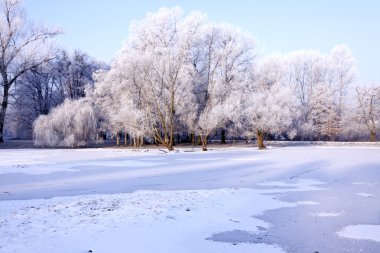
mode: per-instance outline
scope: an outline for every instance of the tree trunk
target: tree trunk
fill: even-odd
[[[128,144],[128,140],[126,131],[124,131],[124,146],[126,147]]]
[[[168,142],[166,146],[169,151],[173,151],[174,150],[173,145],[170,141],[169,144]]]
[[[226,144],[226,142],[225,129],[222,129],[221,134],[221,144]]]
[[[257,135],[257,139],[258,149],[266,149],[266,146],[264,144],[264,139],[265,135],[264,131],[258,130],[256,134]]]
[[[205,135],[200,135],[202,148],[202,151],[207,151],[207,136]]]
[[[174,147],[174,140],[173,142],[174,136],[173,137],[173,132],[171,129],[171,134],[169,138],[169,142],[167,146],[168,146],[168,150],[170,151],[174,150],[173,145]]]
[[[119,132],[116,132],[116,145],[119,146],[120,146],[120,137]]]
[[[4,142],[3,135],[4,126],[5,120],[6,111],[8,106],[9,90],[9,86],[6,81],[3,85],[3,100],[1,105],[0,114],[0,143]]]
[[[4,116],[3,110],[1,110],[0,115],[0,143],[3,143],[4,141],[3,136],[4,120],[5,117]]]
[[[141,136],[137,136],[136,138],[136,135],[133,139],[133,145],[135,148],[142,147],[143,145],[143,141],[144,139],[143,138],[145,137]]]
[[[4,141],[3,136],[2,132],[3,133],[4,122],[5,121],[0,119],[0,143],[3,143]]]
[[[161,143],[170,151],[174,150],[173,145],[173,136],[169,136],[167,135],[169,134],[165,133],[164,141]]]
[[[195,145],[195,133],[191,133],[191,143],[194,147]]]
[[[163,133],[164,136],[162,138],[161,132],[160,134],[157,130],[155,134],[155,140],[157,141],[157,145],[159,143],[163,145],[170,151],[174,150],[173,145],[173,136],[169,136],[165,129],[165,127]]]
[[[200,139],[202,139],[200,135],[199,135],[197,139],[197,145],[202,145],[202,140]]]
[[[169,137],[169,142],[167,146],[168,150],[171,151],[175,149],[173,147],[174,143],[174,137],[175,139],[174,132],[174,123],[175,109],[174,104],[175,106],[175,92],[173,88],[171,91],[171,112],[170,116]]]
[[[371,131],[370,134],[370,142],[375,142],[376,140],[376,132],[375,131]]]
[[[6,105],[4,108],[4,101],[1,105],[0,116],[0,143],[4,142],[3,135],[4,126],[5,118],[5,112],[7,108]]]
[[[171,146],[170,142],[166,142],[165,144],[164,142],[164,146],[169,150],[167,151],[173,151],[174,149],[172,145]]]

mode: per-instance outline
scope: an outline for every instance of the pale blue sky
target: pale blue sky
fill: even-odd
[[[136,19],[143,19],[147,12],[155,12],[161,7],[181,6],[187,13],[193,10],[199,10],[208,14],[210,20],[219,22],[227,22],[251,33],[256,37],[262,49],[262,54],[283,53],[300,49],[316,49],[327,54],[336,44],[346,44],[351,48],[357,60],[360,80],[368,83],[374,81],[380,84],[380,1],[374,0],[313,0],[271,0],[267,1],[241,0],[187,0],[141,0],[137,1],[119,0],[25,0],[24,4],[28,15],[32,20],[52,26],[59,26],[67,32],[60,37],[61,44],[69,49],[80,49],[99,59],[110,61],[117,51],[122,47],[123,41],[127,38],[130,21]]]

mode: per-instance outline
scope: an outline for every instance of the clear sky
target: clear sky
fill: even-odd
[[[79,49],[99,59],[109,62],[120,48],[127,37],[130,22],[135,19],[139,20],[144,18],[147,12],[155,12],[161,7],[168,7],[181,6],[188,14],[192,9],[206,12],[212,21],[229,23],[249,32],[254,35],[262,49],[262,54],[282,53],[302,49],[316,49],[327,54],[336,44],[346,44],[351,48],[357,61],[360,80],[367,83],[374,82],[380,85],[380,1],[376,0],[233,0],[138,0],[134,1],[124,0],[24,0],[24,6],[29,17],[36,22],[44,23],[48,25],[61,27],[66,33],[60,37],[60,44],[69,49]]]

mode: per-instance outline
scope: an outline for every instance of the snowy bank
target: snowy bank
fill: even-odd
[[[276,253],[284,252],[279,246],[275,245],[246,243],[244,239],[238,237],[233,241],[227,238],[225,242],[213,239],[213,235],[223,232],[243,231],[247,234],[255,236],[263,229],[267,228],[272,225],[254,217],[268,210],[296,206],[305,203],[294,203],[279,201],[272,194],[290,191],[318,190],[318,182],[307,180],[301,180],[294,184],[286,184],[279,182],[267,185],[273,186],[278,184],[287,187],[279,189],[270,188],[257,190],[253,189],[184,190],[180,191],[139,191],[132,193],[105,195],[92,195],[69,197],[60,197],[44,200],[4,201],[0,202],[0,250],[5,253],[30,251],[43,253],[52,252],[88,252],[101,253],[121,251],[136,252],[270,252]]]

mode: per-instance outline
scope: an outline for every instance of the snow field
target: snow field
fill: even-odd
[[[1,217],[0,224],[0,248],[2,252],[24,252],[26,248],[32,252],[85,252],[89,250],[96,252],[111,252],[123,249],[133,252],[271,252],[283,252],[281,248],[275,245],[242,243],[234,244],[207,240],[212,234],[225,231],[243,230],[253,234],[260,232],[258,228],[269,227],[267,223],[253,217],[268,210],[299,205],[299,203],[288,203],[277,200],[267,193],[301,190],[310,190],[313,182],[308,179],[294,184],[285,184],[291,187],[279,190],[229,189],[177,191],[139,191],[132,193],[105,195],[92,195],[69,197],[60,197],[44,200],[4,201],[0,202]]]
[[[358,249],[376,250],[380,234],[376,213],[376,198],[379,194],[378,183],[379,148],[347,147],[287,147],[283,148],[270,148],[264,152],[247,148],[228,148],[203,152],[186,152],[182,150],[170,153],[154,150],[95,149],[65,150],[0,150],[3,162],[0,166],[0,253],[47,252],[113,252],[117,251],[140,252],[266,252],[303,252],[302,248],[291,248],[283,236],[278,238],[276,219],[261,214],[274,210],[281,215],[296,210],[305,224],[301,229],[318,230],[321,224],[331,223],[336,225],[325,227],[321,234],[329,235],[327,242],[314,236],[317,246],[342,245],[355,241]],[[294,237],[299,230],[293,230],[285,215],[286,233]],[[300,243],[307,243],[302,236]]]

